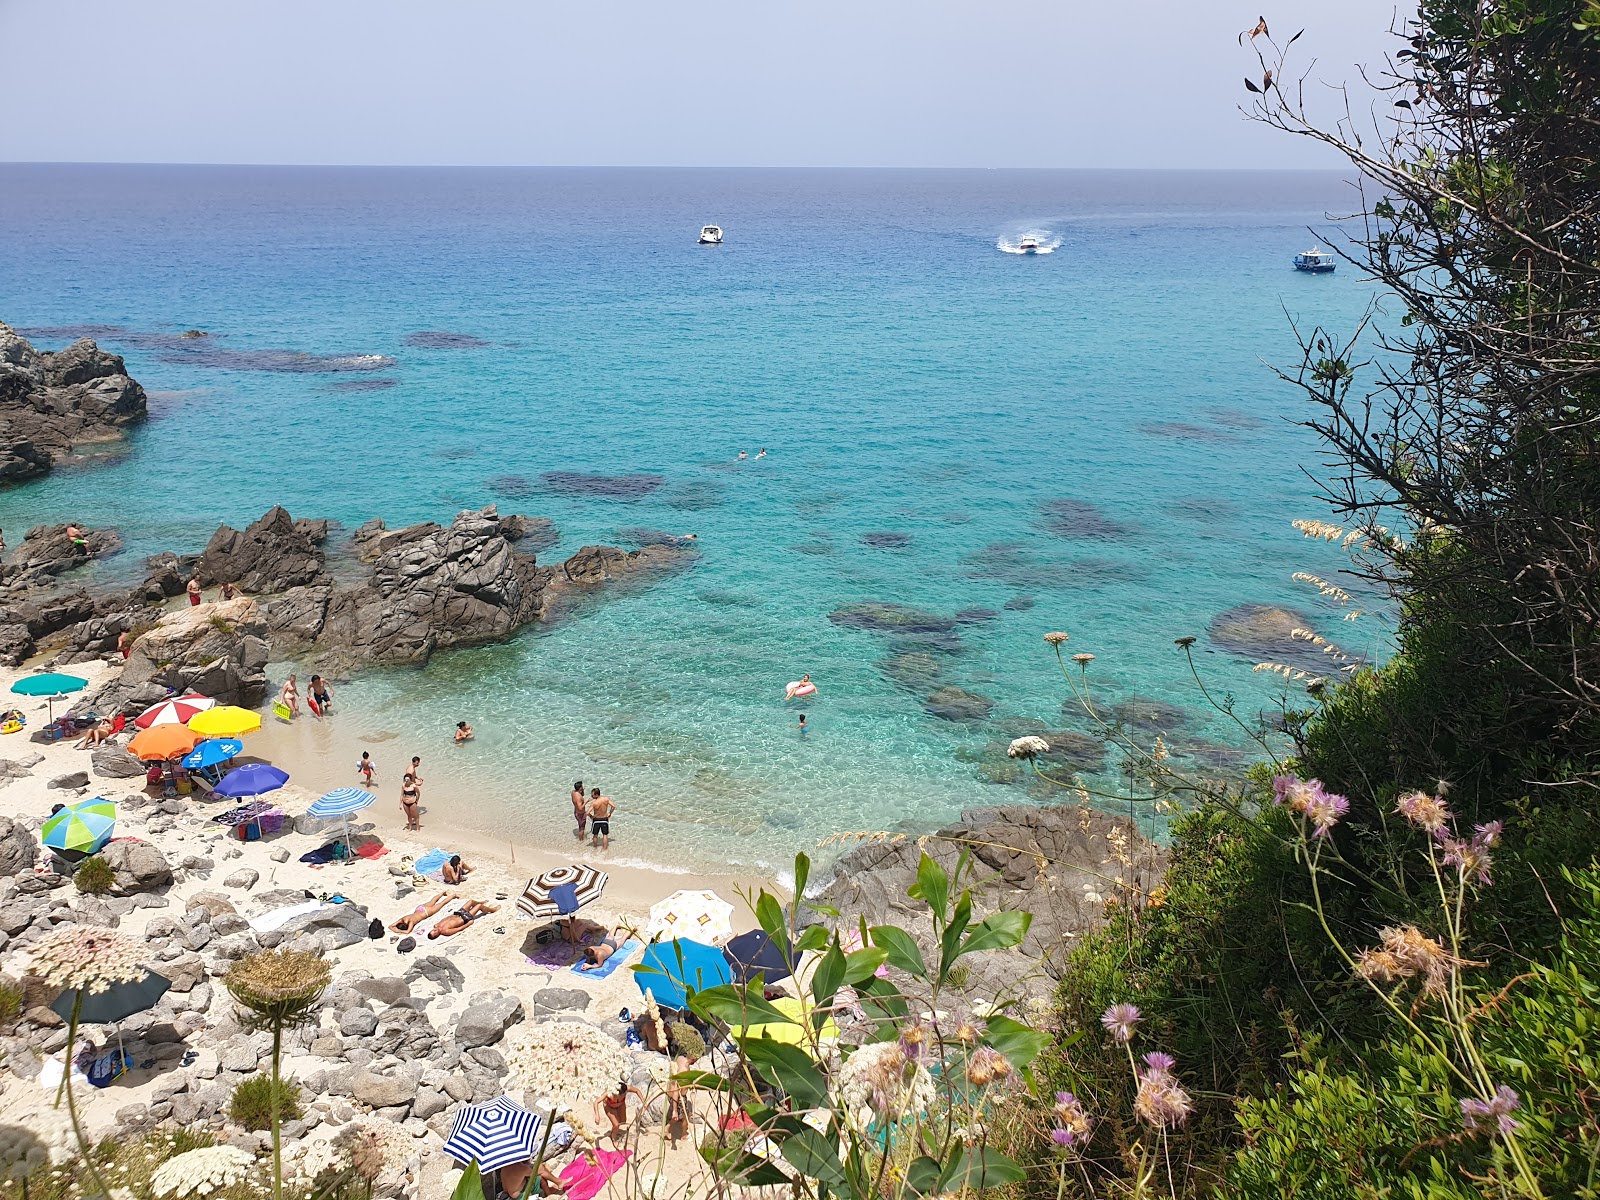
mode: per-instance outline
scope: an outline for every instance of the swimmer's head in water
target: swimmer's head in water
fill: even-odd
[[[467,727],[467,723],[464,721],[458,721],[456,728],[459,730],[465,730]]]

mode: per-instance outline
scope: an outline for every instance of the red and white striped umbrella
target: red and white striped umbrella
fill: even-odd
[[[148,708],[134,720],[135,726],[142,729],[164,724],[176,724],[185,725],[196,715],[216,706],[216,700],[197,694],[189,694],[161,702]]]

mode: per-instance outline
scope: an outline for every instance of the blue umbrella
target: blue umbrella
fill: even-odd
[[[681,1009],[686,1008],[688,991],[696,991],[731,982],[732,976],[729,964],[721,949],[688,939],[678,939],[671,941],[654,943],[646,949],[640,963],[632,967],[640,991],[653,994],[658,1004],[666,1008]]]
[[[198,744],[192,752],[181,760],[181,764],[184,768],[192,770],[214,766],[231,759],[243,751],[243,742],[235,737],[224,739],[209,739]]]
[[[326,793],[308,807],[306,816],[324,819],[338,817],[344,819],[344,839],[348,856],[350,848],[349,816],[374,804],[378,798],[373,794],[355,787],[344,787]]]
[[[41,673],[23,677],[12,684],[10,691],[15,694],[37,697],[41,696],[48,697],[48,706],[51,719],[53,723],[53,700],[87,687],[87,681],[81,678],[59,673]]]
[[[229,772],[213,790],[213,794],[229,798],[240,798],[246,796],[257,796],[282,787],[289,779],[287,772],[268,764],[252,763],[238,767]]]
[[[510,1164],[530,1161],[539,1153],[543,1120],[505,1095],[488,1103],[463,1105],[456,1113],[443,1147],[444,1155],[463,1163],[476,1162],[480,1170],[486,1173]]]

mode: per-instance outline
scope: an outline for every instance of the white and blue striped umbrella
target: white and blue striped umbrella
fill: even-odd
[[[378,798],[371,793],[355,787],[342,787],[326,793],[308,807],[306,815],[316,818],[332,818],[346,816],[371,806]]]
[[[505,1096],[483,1104],[467,1104],[458,1109],[443,1147],[445,1155],[463,1164],[476,1161],[481,1172],[488,1172],[510,1164],[531,1161],[540,1150],[542,1118]]]

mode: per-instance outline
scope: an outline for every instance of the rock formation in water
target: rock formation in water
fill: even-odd
[[[55,464],[84,448],[121,439],[123,427],[146,416],[146,396],[142,387],[127,375],[123,358],[100,349],[87,337],[58,352],[39,351],[8,326],[0,322],[0,484],[25,480],[47,474]]]

